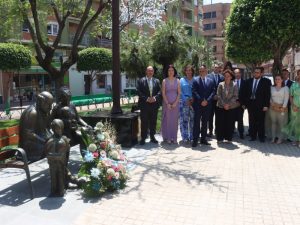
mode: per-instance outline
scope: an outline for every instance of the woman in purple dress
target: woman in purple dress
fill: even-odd
[[[167,77],[163,80],[162,85],[163,106],[162,107],[162,127],[161,129],[163,140],[168,142],[169,144],[173,142],[173,143],[177,143],[178,122],[179,116],[179,111],[180,89],[180,81],[176,78],[177,74],[177,72],[173,65],[169,65],[167,72]]]

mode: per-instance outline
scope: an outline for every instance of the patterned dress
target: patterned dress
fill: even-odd
[[[291,87],[290,90],[290,96],[293,96],[293,104],[297,107],[299,108],[298,112],[294,112],[293,110],[293,106],[291,106],[291,118],[289,123],[283,128],[283,132],[287,134],[289,138],[294,140],[296,141],[300,141],[300,85],[298,82],[294,82]]]
[[[170,110],[165,102],[163,102],[162,111],[162,124],[161,129],[163,140],[168,141],[172,141],[177,142],[178,123],[179,111],[179,104],[177,104],[175,108],[171,108]],[[178,95],[178,81],[176,78],[172,83],[167,77],[165,80],[165,93],[167,100],[169,104],[173,104],[175,102]]]
[[[183,141],[192,141],[193,139],[193,133],[194,115],[194,111],[192,107],[187,104],[187,101],[192,98],[192,86],[193,78],[190,80],[186,79],[188,78],[186,77],[180,79],[181,94],[180,99],[180,130]]]

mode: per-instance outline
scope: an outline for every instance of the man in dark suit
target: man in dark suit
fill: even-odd
[[[293,83],[294,82],[290,80],[289,77],[289,71],[287,69],[283,69],[282,72],[282,77],[284,85],[285,87],[286,85],[289,89]]]
[[[161,90],[160,81],[153,77],[154,73],[154,70],[152,66],[148,66],[146,72],[146,76],[140,79],[137,84],[137,90],[139,98],[138,104],[141,111],[140,118],[141,116],[141,138],[140,145],[144,145],[148,134],[148,130],[150,130],[150,139],[152,143],[159,143],[155,138],[157,118],[158,110],[160,106],[161,100]]]
[[[239,92],[239,96],[238,100],[240,104],[241,105],[237,108],[236,109],[236,118],[235,118],[238,124],[238,128],[239,136],[241,139],[244,139],[244,126],[243,119],[245,107],[244,99],[245,81],[245,80],[241,78],[241,73],[240,69],[236,69],[234,70],[235,78],[234,82],[238,87]]]
[[[193,135],[194,139],[191,147],[196,147],[198,143],[198,140],[200,132],[200,119],[201,121],[201,138],[200,143],[206,145],[211,145],[206,141],[207,131],[207,125],[210,113],[212,106],[212,102],[215,92],[215,85],[214,81],[207,76],[207,70],[206,66],[202,65],[199,69],[199,76],[194,79],[192,86],[193,99],[194,99],[193,103],[194,113],[194,122]]]
[[[255,70],[253,78],[248,79],[245,88],[245,104],[248,109],[249,117],[249,127],[250,137],[251,137],[250,141],[256,140],[258,134],[259,142],[265,142],[265,114],[269,107],[270,103],[270,94],[271,80],[262,77],[263,73],[263,68],[257,67]]]
[[[224,77],[221,73],[221,66],[215,63],[213,72],[208,75],[208,77],[214,81],[215,88],[215,92],[216,91],[218,86],[220,82],[224,81]],[[213,131],[214,127],[213,122],[216,109],[217,99],[216,92],[214,96],[214,97],[212,101],[212,108],[209,116],[209,120],[208,124],[209,132],[208,136],[212,136],[213,135]]]

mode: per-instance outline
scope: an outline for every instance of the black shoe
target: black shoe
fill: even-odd
[[[262,144],[263,142],[264,144],[265,140],[264,138],[260,138],[259,140]]]
[[[138,143],[141,145],[145,145],[145,140],[143,139]]]
[[[204,140],[200,142],[202,145],[210,145],[212,144],[208,143],[208,141]]]
[[[239,135],[240,139],[244,139],[244,135],[242,134]]]
[[[153,139],[152,137],[150,141],[153,143],[157,144],[158,142],[155,138],[154,136]]]
[[[250,141],[256,141],[256,138],[252,138],[250,139],[248,140]]]
[[[198,141],[193,141],[192,143],[192,147],[196,147],[198,145]]]

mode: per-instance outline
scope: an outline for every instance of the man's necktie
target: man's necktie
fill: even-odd
[[[202,82],[204,87],[206,87],[205,82],[205,78],[202,78]]]
[[[237,80],[238,91],[240,88],[240,80]]]
[[[151,80],[151,78],[146,79],[148,80],[148,84],[150,95],[151,98],[152,96],[153,86]]]
[[[255,78],[254,88],[253,86],[252,92],[251,99],[255,99],[255,95],[257,87],[258,80],[256,79]]]

